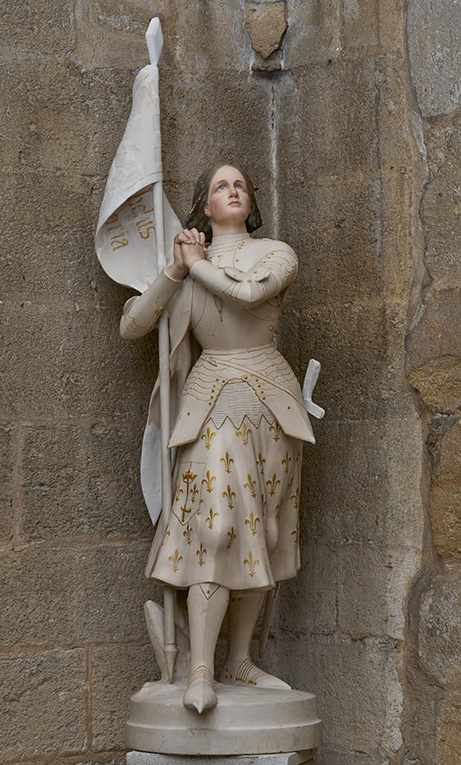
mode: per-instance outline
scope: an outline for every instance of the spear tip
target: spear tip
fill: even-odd
[[[160,57],[163,45],[163,37],[160,20],[157,16],[151,19],[145,36],[151,64],[157,65]]]

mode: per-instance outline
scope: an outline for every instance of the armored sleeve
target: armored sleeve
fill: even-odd
[[[172,297],[181,286],[182,282],[171,279],[162,271],[142,295],[132,297],[125,303],[120,324],[120,333],[123,339],[136,339],[149,333],[156,325],[160,316]]]
[[[279,294],[289,287],[296,278],[298,267],[297,256],[286,244],[283,249],[276,247],[261,258],[252,270],[242,271],[233,267],[220,268],[205,260],[198,261],[190,268],[190,275],[203,286],[217,296],[234,303],[244,308],[255,306]]]

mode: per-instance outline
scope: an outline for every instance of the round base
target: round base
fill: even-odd
[[[289,689],[263,689],[214,683],[219,702],[214,709],[199,714],[184,707],[182,700],[186,687],[159,682],[145,684],[141,690],[132,696],[130,704],[130,717],[126,726],[126,746],[140,751],[182,755],[218,755],[267,754],[315,749],[321,744],[322,724],[317,714],[316,698],[313,694]]]

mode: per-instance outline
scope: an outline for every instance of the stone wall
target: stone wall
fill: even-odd
[[[406,673],[407,699],[405,719],[408,746],[414,761],[426,765],[434,763],[461,764],[461,632],[460,609],[461,577],[461,416],[461,259],[460,255],[461,233],[461,126],[460,117],[461,93],[459,81],[461,9],[458,4],[440,0],[431,3],[410,1],[408,7],[407,30],[411,81],[417,110],[421,117],[420,142],[424,164],[424,183],[418,200],[423,233],[418,303],[407,336],[407,378],[417,392],[424,425],[425,455],[424,493],[426,518],[421,572],[411,589]]]
[[[1,118],[1,169],[4,189],[3,400],[0,429],[3,447],[0,530],[2,572],[0,646],[2,693],[1,763],[123,763],[123,728],[130,693],[157,673],[142,617],[142,602],[160,594],[142,577],[151,531],[138,482],[140,439],[156,365],[156,337],[123,344],[118,335],[119,310],[131,292],[110,282],[94,257],[93,236],[107,173],[128,116],[134,72],[148,60],[143,36],[150,17],[160,15],[165,39],[160,72],[166,191],[180,217],[187,213],[193,183],[201,169],[221,158],[240,161],[252,169],[265,224],[261,234],[286,240],[298,251],[301,267],[280,326],[279,345],[301,379],[310,356],[323,363],[315,398],[328,412],[315,427],[318,445],[305,447],[301,535],[303,566],[300,576],[283,587],[265,664],[298,687],[317,692],[326,733],[318,765],[456,764],[460,749],[459,640],[459,413],[461,365],[457,343],[459,275],[458,50],[447,42],[458,26],[453,2],[409,0],[407,20],[404,0],[295,0],[254,3],[238,0],[41,0],[9,4],[0,21],[1,57],[5,86]],[[280,26],[281,5],[288,27]]]

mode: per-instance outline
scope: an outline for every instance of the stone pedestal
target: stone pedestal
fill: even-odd
[[[184,756],[202,756],[274,755],[283,752],[283,765],[296,765],[309,759],[290,761],[285,759],[294,755],[285,753],[314,752],[321,743],[322,725],[317,713],[316,698],[313,694],[289,689],[261,689],[215,683],[218,700],[217,706],[201,715],[184,707],[183,702],[184,686],[159,682],[145,684],[141,690],[132,697],[130,705],[130,716],[126,728],[126,746],[142,752],[160,752],[164,755],[177,755],[182,763]]]
[[[128,765],[302,765],[313,761],[315,750],[308,750],[302,752],[279,754],[227,756],[201,757],[198,764],[197,758],[178,755],[167,755],[134,751],[127,753],[126,761]]]

